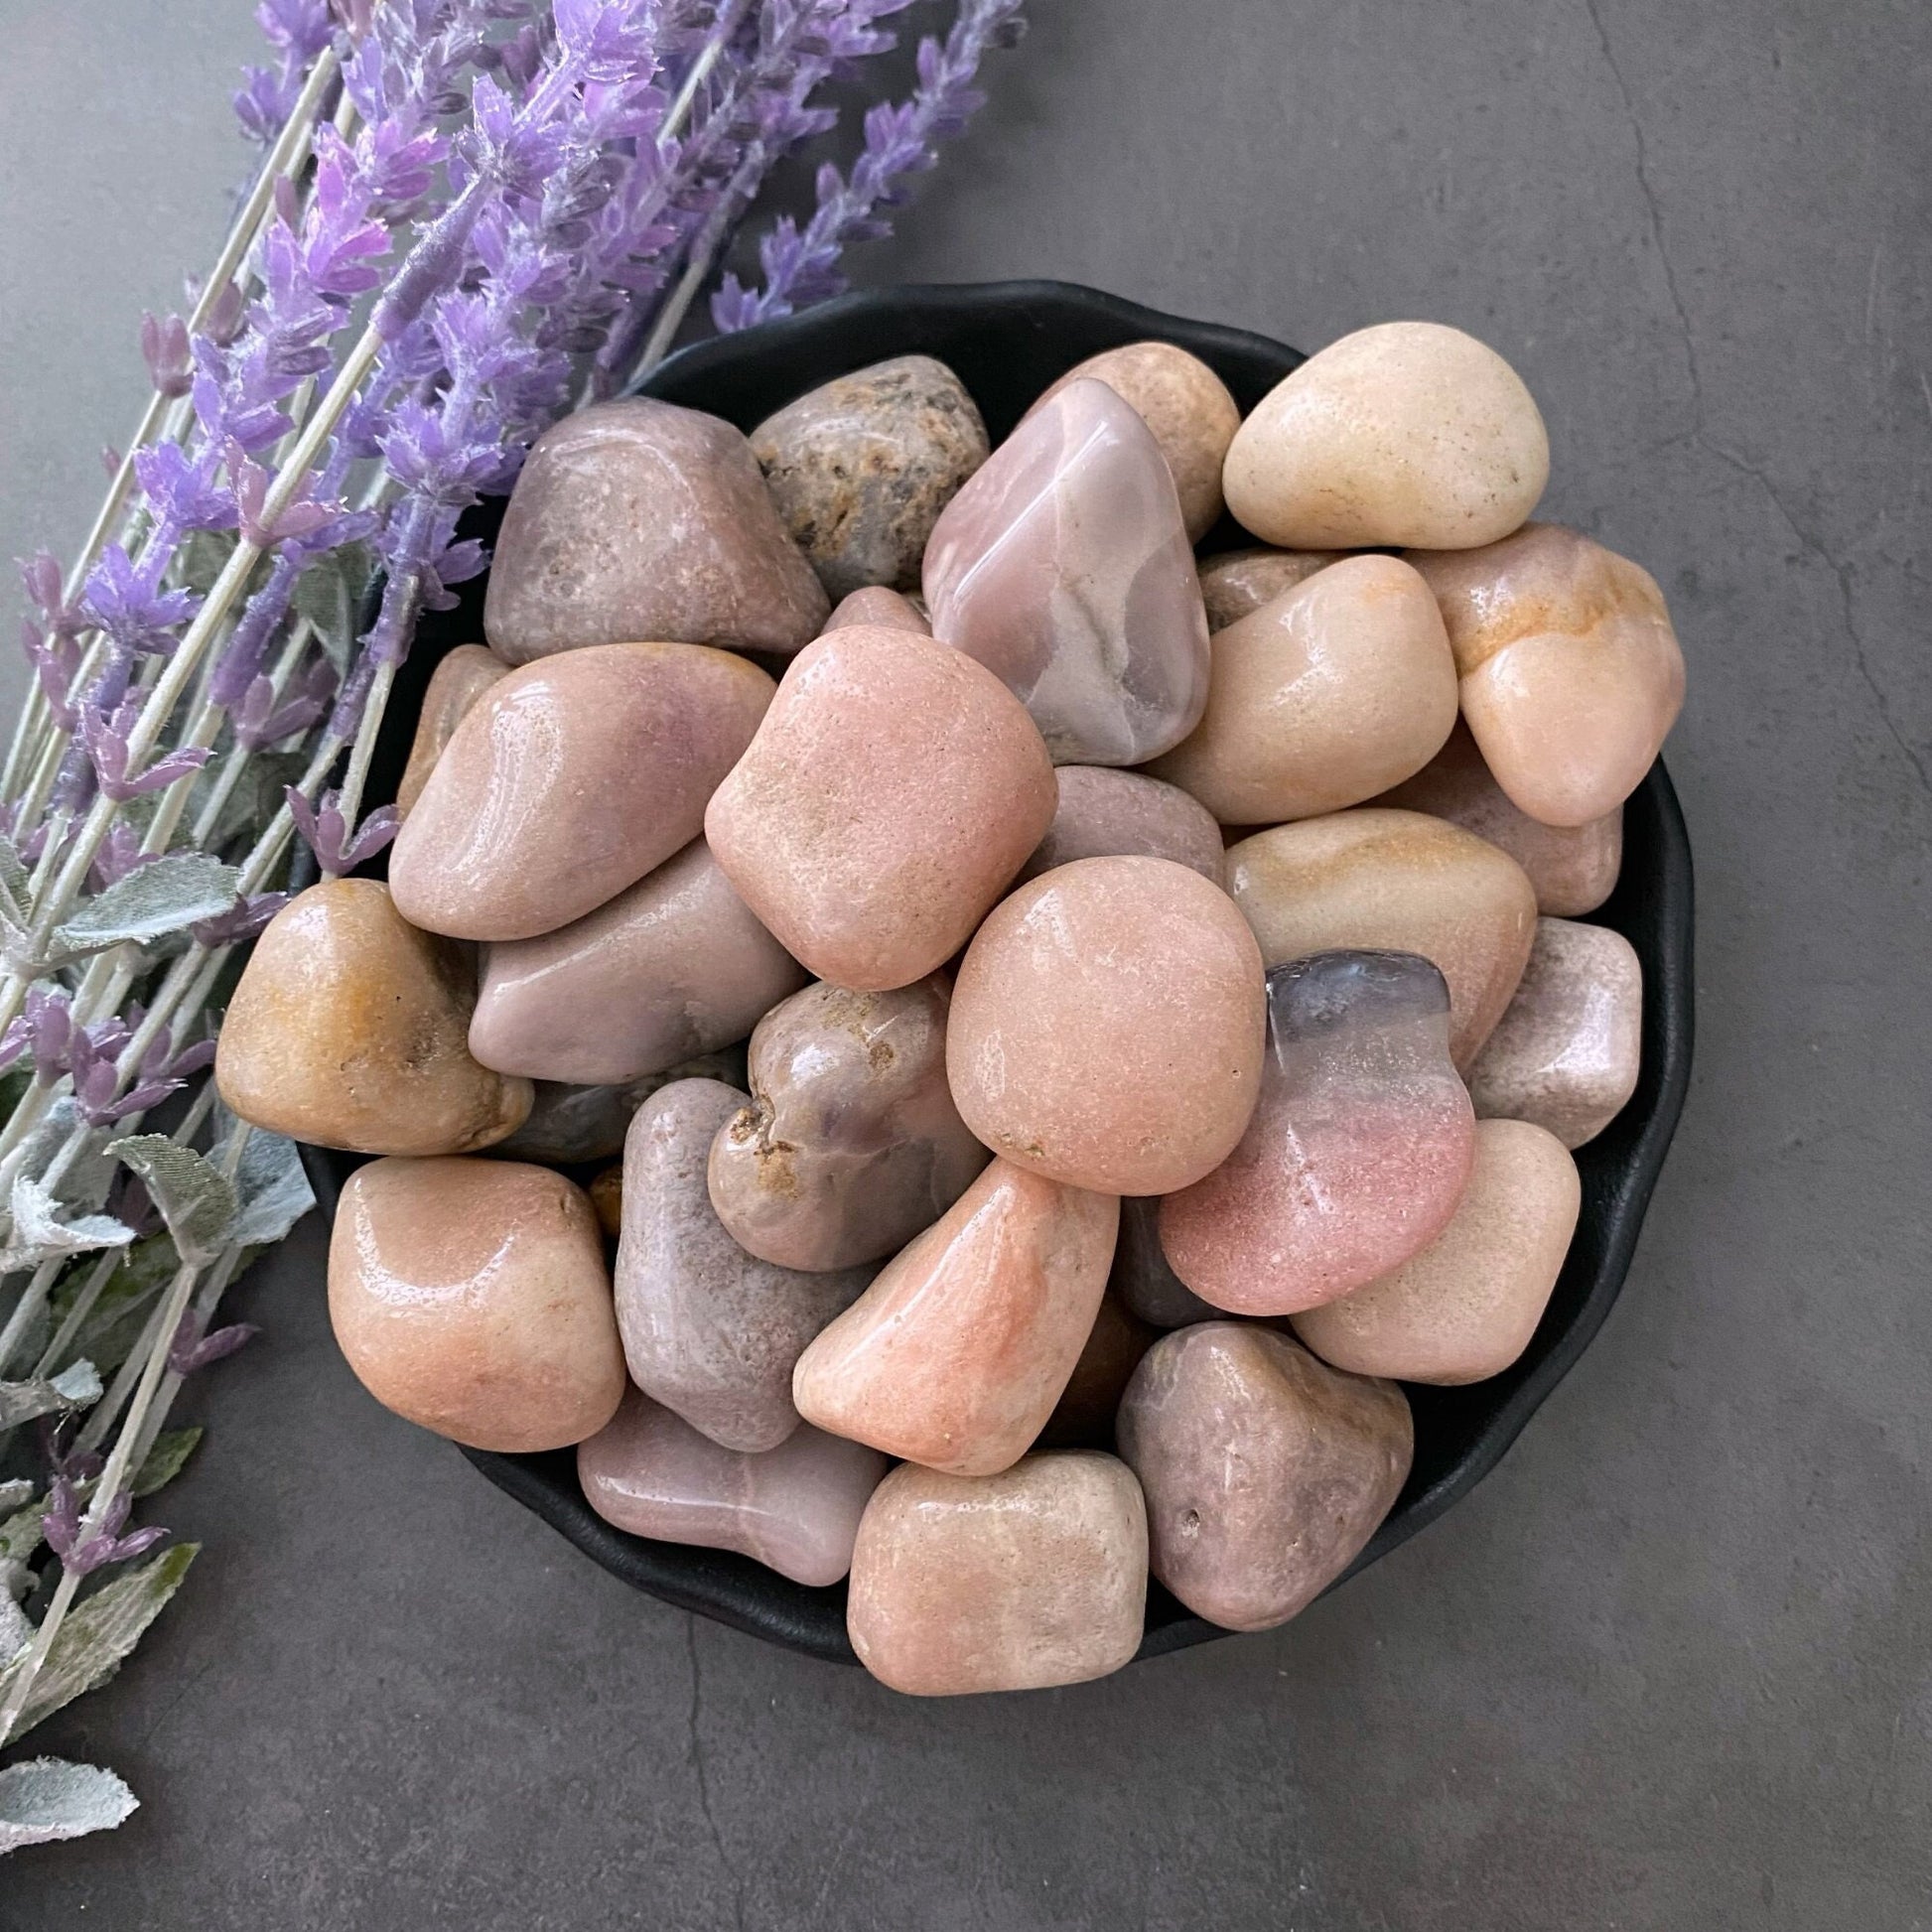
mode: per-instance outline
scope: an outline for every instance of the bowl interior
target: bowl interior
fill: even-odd
[[[1464,1388],[1410,1387],[1417,1454],[1404,1492],[1348,1575],[1370,1564],[1433,1520],[1485,1475],[1592,1337],[1619,1292],[1684,1098],[1692,1041],[1692,870],[1688,840],[1673,788],[1660,760],[1626,806],[1623,875],[1611,900],[1590,917],[1629,938],[1644,969],[1643,1061],[1637,1092],[1617,1120],[1577,1155],[1583,1181],[1583,1214],[1559,1283],[1528,1350],[1503,1375]],[[1297,351],[1250,333],[1161,314],[1076,285],[1025,282],[868,290],[758,330],[703,342],[670,358],[640,385],[641,392],[716,414],[746,429],[819,382],[897,354],[926,353],[950,364],[974,397],[997,444],[1044,387],[1075,363],[1107,347],[1155,338],[1179,345],[1215,367],[1245,412],[1304,359]],[[808,1589],[741,1556],[638,1539],[606,1525],[581,1498],[572,1451],[520,1456],[464,1450],[472,1463],[610,1571],[658,1597],[823,1659],[855,1662],[845,1631],[843,1586]],[[483,579],[464,587],[459,609],[426,618],[398,683],[370,772],[369,803],[394,798],[430,669],[450,647],[482,638]],[[1150,1589],[1143,1657],[1228,1633],[1188,1612],[1157,1585]],[[359,1157],[306,1150],[326,1209]],[[1201,547],[1220,548],[1253,541],[1225,518]],[[488,505],[466,522],[466,533],[493,536],[501,505]]]

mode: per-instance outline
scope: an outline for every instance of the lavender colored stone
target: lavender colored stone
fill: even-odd
[[[1083,377],[1048,399],[1015,432],[942,512],[925,554],[924,587],[935,635],[988,665],[1026,703],[1056,762],[1133,766],[1173,747],[1194,728],[1206,703],[1209,665],[1206,619],[1174,485],[1158,443],[1142,418],[1105,383]]]
[[[639,1109],[626,1136],[616,1283],[617,1317],[632,1382],[716,1443],[744,1452],[773,1449],[799,1426],[790,1391],[793,1365],[812,1337],[859,1296],[872,1276],[869,1269],[803,1274],[752,1257],[732,1240],[713,1211],[705,1177],[711,1139],[748,1099],[743,1092],[712,1080],[692,1078],[663,1088]]]
[[[1142,773],[1101,766],[1063,765],[1057,768],[1058,806],[1048,832],[1021,872],[1019,883],[1078,859],[1115,856],[1149,856],[1169,859],[1196,871],[1216,885],[1223,884],[1224,849],[1219,826],[1208,809],[1178,787]]]
[[[775,1449],[752,1454],[722,1448],[633,1387],[610,1425],[578,1448],[578,1474],[586,1499],[601,1517],[630,1534],[673,1543],[736,1551],[807,1587],[828,1587],[846,1576],[864,1507],[889,1468],[889,1459],[875,1450],[801,1425]]]

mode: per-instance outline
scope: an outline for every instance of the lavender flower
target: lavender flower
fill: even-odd
[[[234,1323],[204,1333],[205,1319],[191,1311],[185,1312],[168,1349],[167,1364],[172,1373],[184,1377],[236,1352],[259,1332],[258,1325],[247,1322]]]
[[[175,627],[191,621],[202,601],[187,590],[163,590],[162,577],[168,559],[154,546],[138,561],[117,545],[107,548],[86,581],[83,606],[88,621],[107,635],[124,655],[171,655],[177,643]]]
[[[189,334],[186,323],[176,314],[160,320],[151,312],[143,312],[140,331],[141,347],[155,390],[170,400],[188,395],[191,381],[191,362]]]
[[[24,650],[34,668],[36,678],[51,717],[60,731],[70,734],[75,728],[77,713],[69,699],[78,675],[82,650],[72,637],[58,632],[46,637],[31,621],[23,621],[22,639]]]
[[[385,805],[367,815],[351,837],[340,806],[340,794],[334,791],[324,792],[318,810],[294,787],[287,787],[284,795],[298,829],[314,854],[322,871],[332,877],[342,877],[370,859],[392,842],[401,821],[393,805]]]
[[[52,1476],[76,1484],[90,1481],[101,1472],[105,1460],[97,1452],[70,1448],[69,1439],[75,1430],[75,1418],[69,1414],[43,1416],[36,1424],[36,1434],[42,1456]]]
[[[110,828],[106,838],[89,868],[88,883],[91,891],[100,892],[123,878],[160,858],[161,854],[143,851],[140,833],[126,821],[116,821]]]
[[[152,1107],[185,1084],[188,1076],[212,1061],[214,1041],[206,1039],[176,1055],[169,1028],[162,1028],[142,1057],[135,1084],[124,1094],[118,1093],[120,1077],[115,1055],[133,1031],[117,1021],[108,1024],[119,1032],[120,1038],[100,1037],[102,1028],[73,1029],[68,1043],[68,1059],[76,1107],[89,1126],[105,1127]]]
[[[186,747],[164,755],[138,773],[130,773],[128,737],[144,706],[139,693],[125,699],[110,713],[90,706],[79,719],[80,742],[101,793],[119,802],[162,789],[201,768],[211,755],[208,747]]]
[[[279,700],[272,678],[259,674],[244,692],[231,717],[236,742],[251,752],[265,749],[306,731],[324,716],[339,682],[334,667],[326,659],[316,658],[299,673]]]
[[[191,935],[198,944],[207,949],[241,943],[257,935],[289,900],[289,894],[281,891],[239,897],[234,906],[211,919],[197,922],[190,929]]]
[[[256,21],[278,56],[275,68],[251,67],[244,69],[244,86],[233,98],[233,107],[245,133],[265,148],[274,143],[301,93],[307,70],[331,38],[331,10],[324,0],[263,0],[255,12]]]
[[[163,1527],[150,1526],[122,1536],[132,1500],[124,1491],[114,1496],[103,1511],[98,1529],[83,1539],[79,1504],[75,1487],[65,1474],[54,1478],[41,1528],[47,1544],[69,1572],[83,1577],[107,1565],[126,1560],[145,1552],[169,1534]]]

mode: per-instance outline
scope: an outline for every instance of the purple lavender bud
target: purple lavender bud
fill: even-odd
[[[85,581],[82,607],[90,622],[103,631],[129,656],[142,654],[171,655],[178,641],[175,628],[192,621],[203,600],[187,590],[162,591],[159,581],[167,560],[157,551],[137,564],[120,545],[106,547]]]
[[[168,1350],[167,1363],[171,1372],[183,1377],[234,1353],[259,1332],[258,1325],[247,1322],[234,1323],[204,1334],[201,1320],[191,1311],[186,1312]]]
[[[162,395],[171,399],[187,395],[190,385],[189,336],[185,322],[178,316],[170,314],[165,320],[156,318],[152,312],[143,312],[140,331],[141,348],[155,389]]]
[[[288,901],[290,895],[281,891],[238,897],[233,907],[211,919],[197,922],[189,929],[197,944],[211,950],[220,946],[242,943],[258,934]]]
[[[98,893],[132,873],[157,860],[161,854],[142,851],[140,833],[124,820],[115,820],[90,866],[88,874],[89,890]]]
[[[157,520],[181,531],[232,528],[236,522],[228,494],[213,483],[211,461],[200,452],[193,459],[175,442],[150,444],[137,452],[134,461],[135,476]]]
[[[25,1003],[24,1019],[28,1047],[34,1062],[37,1080],[43,1085],[50,1085],[68,1070],[68,1051],[72,1035],[69,998],[62,991],[44,991],[37,987],[30,990]]]
[[[68,636],[45,637],[31,621],[23,621],[22,646],[35,670],[37,681],[54,723],[62,732],[72,733],[77,716],[69,699],[82,657],[78,644]]]

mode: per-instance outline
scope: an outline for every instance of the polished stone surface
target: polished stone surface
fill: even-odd
[[[396,804],[400,814],[407,816],[459,723],[479,698],[505,675],[509,666],[483,645],[468,644],[454,647],[436,665],[424,695],[408,759],[397,789]]]
[[[858,990],[886,990],[913,983],[946,963],[971,934],[1051,823],[1057,792],[1039,735],[1010,692],[966,654],[898,628],[854,625],[820,638],[794,660],[753,744],[711,800],[704,824],[712,849],[746,901],[788,950],[820,978]]]
[[[1104,1295],[1070,1377],[1035,1446],[1040,1449],[1083,1448],[1110,1449],[1114,1447],[1114,1419],[1122,1395],[1140,1361],[1161,1331],[1132,1312],[1115,1293]]]
[[[1207,628],[1194,564],[1171,474],[1154,435],[1133,408],[1103,382],[1084,378],[1059,391],[1015,431],[942,513],[926,552],[922,584],[935,635],[986,665],[1024,701],[1057,762],[1133,766],[1169,749],[1194,728],[1205,702],[1208,676]]]
[[[883,587],[870,587],[851,592],[835,606],[824,625],[825,631],[856,625],[880,626],[905,629],[930,636],[930,627],[924,616],[907,598],[897,591]]]
[[[953,1096],[969,1128],[999,1156],[1073,1185],[1119,1194],[1164,1193],[1199,1178],[1233,1150],[1252,1110],[1261,1075],[1265,1001],[1261,960],[1252,934],[1226,895],[1186,868],[1161,858],[1119,857],[1077,861],[1022,886],[986,919],[960,966],[946,1043]]]
[[[1124,1197],[1121,1206],[1121,1223],[1110,1287],[1129,1311],[1158,1329],[1170,1329],[1219,1317],[1222,1311],[1197,1297],[1174,1273],[1161,1244],[1159,1228],[1161,1196]]]
[[[1058,802],[1051,826],[1020,874],[1021,883],[1075,860],[1111,856],[1147,856],[1167,859],[1190,868],[1218,886],[1224,877],[1224,846],[1218,825],[1205,807],[1179,787],[1142,773],[1101,766],[1064,765],[1057,768]]]
[[[1248,546],[1203,557],[1196,570],[1211,633],[1229,625],[1297,586],[1345,554],[1337,551],[1288,551],[1265,546]]]
[[[830,608],[824,590],[785,530],[745,436],[717,418],[651,398],[608,401],[569,417],[539,438],[523,468],[496,543],[483,616],[488,642],[507,662],[519,663],[587,644],[660,640],[788,653],[813,637]]]
[[[1035,1689],[1084,1682],[1123,1667],[1139,1644],[1146,1587],[1147,1518],[1139,1487],[1129,1469],[1109,1454],[1077,1450],[1034,1455],[998,1475],[958,1478],[908,1463],[894,1471],[875,1493],[859,1528],[847,1620],[854,1646],[867,1669],[893,1689],[920,1697]]]
[[[612,1085],[587,1085],[536,1080],[533,1106],[524,1123],[492,1152],[549,1165],[566,1165],[606,1159],[621,1153],[629,1120],[643,1100],[676,1078],[702,1077],[742,1086],[745,1082],[745,1053],[742,1045],[704,1054],[632,1081]]]

